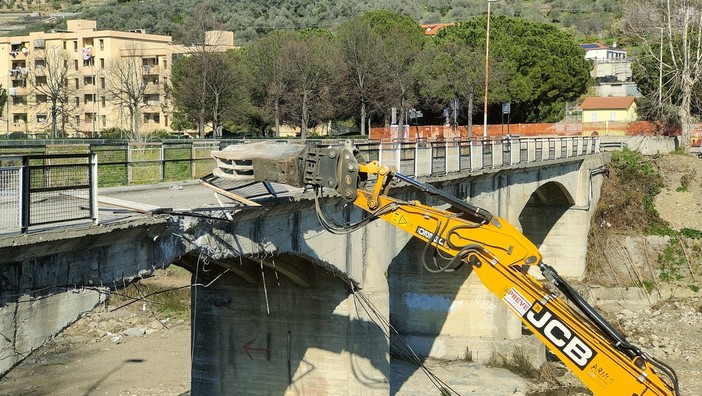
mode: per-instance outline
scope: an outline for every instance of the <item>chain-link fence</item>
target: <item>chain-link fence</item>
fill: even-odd
[[[97,221],[97,163],[95,154],[55,154],[51,155],[29,155],[10,157],[0,157],[0,232],[27,232],[30,227],[34,226],[85,220]]]
[[[0,233],[4,230],[19,230],[21,227],[21,210],[22,188],[22,157],[0,157]]]

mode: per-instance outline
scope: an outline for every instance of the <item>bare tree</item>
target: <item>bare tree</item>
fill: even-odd
[[[188,100],[197,110],[197,121],[200,138],[205,138],[205,126],[209,118],[217,124],[213,126],[213,137],[221,136],[221,118],[219,114],[219,99],[220,93],[216,94],[210,90],[214,87],[219,91],[214,80],[222,80],[223,75],[212,62],[215,58],[210,55],[224,50],[227,43],[222,32],[217,31],[221,26],[213,10],[206,4],[199,4],[183,26],[182,30],[177,34],[182,42],[189,45],[188,56],[192,57],[195,65],[194,72],[191,79],[179,82],[180,86],[188,85],[187,89],[192,97]],[[210,105],[215,105],[215,108],[210,108]],[[213,99],[212,94],[218,97]]]
[[[143,59],[144,49],[140,45],[128,44],[125,48],[121,50],[121,56],[108,64],[106,69],[107,79],[106,89],[111,98],[128,111],[129,127],[128,135],[129,139],[138,141],[142,139],[140,132],[141,120],[141,109],[144,104],[144,96],[147,92],[147,88],[148,84],[144,81],[143,70]]]
[[[29,68],[31,89],[38,96],[45,96],[50,106],[51,122],[51,138],[58,138],[58,121],[61,120],[61,130],[65,132],[65,124],[70,118],[73,109],[70,105],[68,99],[75,90],[68,82],[75,77],[75,71],[71,69],[71,55],[65,50],[57,46],[53,46],[44,50],[34,53],[31,60],[34,62],[34,67]]]
[[[240,84],[240,80],[238,76],[230,65],[227,54],[223,53],[218,53],[205,56],[211,60],[207,63],[209,71],[206,81],[206,85],[209,107],[211,111],[213,131],[213,138],[222,138],[223,121],[223,117],[227,102],[234,96]]]
[[[702,0],[628,0],[625,6],[625,15],[628,28],[640,41],[644,56],[654,60],[658,64],[660,80],[658,87],[658,105],[661,109],[667,102],[676,106],[682,132],[680,145],[687,151],[691,147],[690,132],[693,116],[693,102],[695,91],[699,90],[702,76]],[[664,75],[666,84],[661,84]]]

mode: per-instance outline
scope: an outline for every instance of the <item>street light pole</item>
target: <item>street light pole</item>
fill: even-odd
[[[491,3],[499,0],[487,0],[487,15],[486,38],[485,73],[484,96],[484,117],[483,134],[483,138],[487,138],[487,130],[488,108],[488,92],[489,70],[489,52],[490,30],[490,25]]]

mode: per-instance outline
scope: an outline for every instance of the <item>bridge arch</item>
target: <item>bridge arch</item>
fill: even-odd
[[[230,394],[242,389],[255,393],[283,394],[292,387],[322,394],[327,386],[357,394],[368,388],[386,388],[390,364],[385,355],[389,345],[383,328],[376,326],[357,305],[354,282],[332,267],[308,256],[292,253],[265,252],[204,260],[194,251],[181,257],[177,264],[187,268],[199,277],[196,283],[206,285],[193,292],[193,339],[192,390],[194,394]],[[338,373],[353,373],[352,379]]]
[[[575,204],[575,201],[572,195],[564,185],[557,181],[550,181],[540,186],[531,196],[526,204],[534,206],[539,205],[546,205],[550,206],[555,205],[566,205],[570,206]]]

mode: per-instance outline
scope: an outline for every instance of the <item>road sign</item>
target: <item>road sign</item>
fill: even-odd
[[[409,112],[409,118],[413,119],[415,118],[419,118],[423,117],[423,113],[421,111],[413,109],[412,108]]]
[[[502,114],[510,114],[511,112],[511,103],[509,102],[502,104]]]

